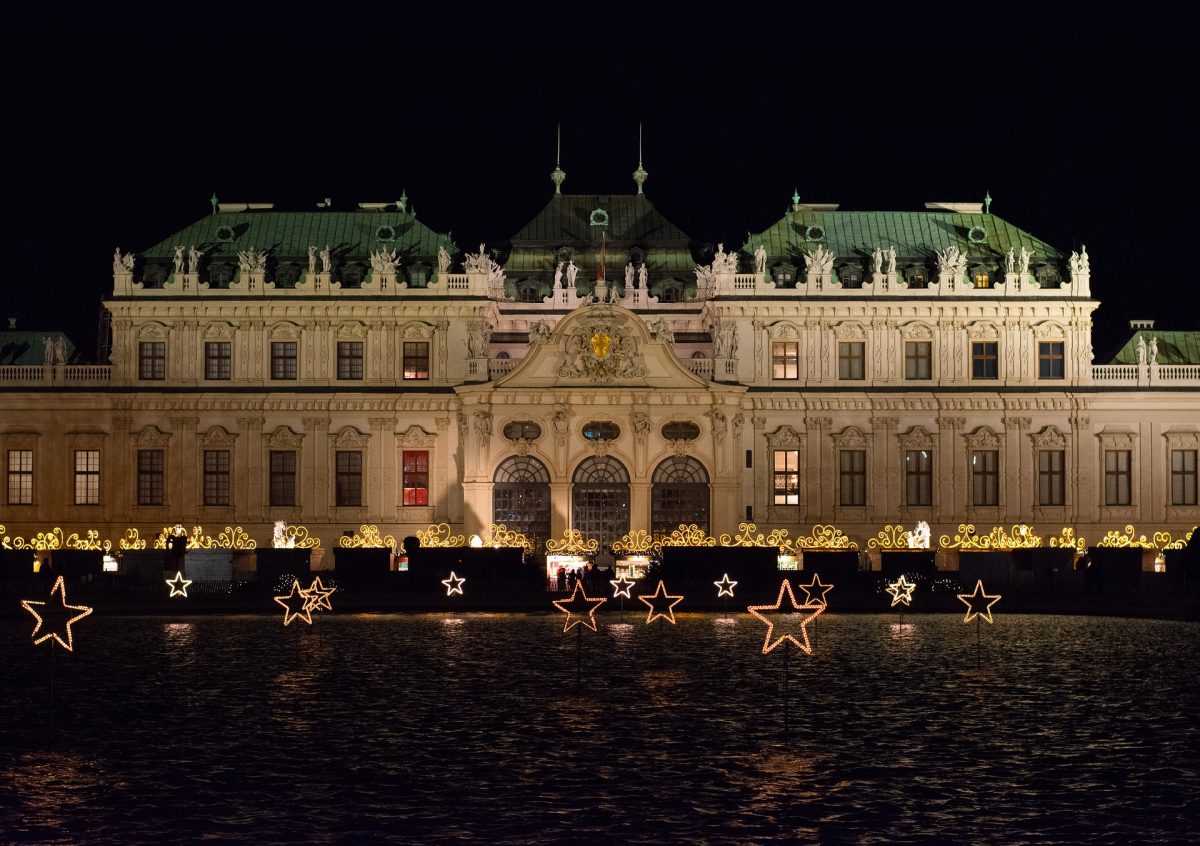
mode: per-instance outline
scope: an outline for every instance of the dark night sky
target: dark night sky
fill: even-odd
[[[740,244],[747,230],[761,230],[782,215],[794,187],[809,202],[838,202],[846,209],[920,209],[926,200],[978,201],[990,190],[994,212],[1067,251],[1086,243],[1092,258],[1099,353],[1118,339],[1129,317],[1153,317],[1160,328],[1199,329],[1195,306],[1182,310],[1195,241],[1196,168],[1192,140],[1194,19],[1161,14],[1143,5],[981,4],[824,9],[808,4],[724,4],[711,13],[694,3],[497,5],[497,15],[410,13],[402,3],[374,10],[340,4],[337,11],[245,10],[208,3],[165,13],[156,7],[16,21],[2,57],[8,158],[4,203],[5,311],[29,328],[63,327],[86,350],[92,349],[100,299],[109,289],[112,247],[140,250],[209,212],[209,196],[305,209],[329,195],[337,207],[393,199],[405,188],[422,220],[464,245],[503,240],[533,216],[551,194],[555,123],[561,121],[567,192],[631,192],[638,120],[645,122],[647,193],[659,208],[697,240]]]

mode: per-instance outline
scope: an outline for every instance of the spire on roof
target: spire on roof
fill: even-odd
[[[561,145],[561,125],[557,125],[556,152],[556,166],[550,177],[555,186],[555,195],[561,195],[561,186],[566,178],[566,173],[560,168]]]
[[[402,192],[401,197],[397,204],[399,211],[403,212],[408,211],[408,197],[405,189],[402,188]]]
[[[984,206],[984,210],[985,214],[990,214],[990,206],[992,202],[992,199],[989,192],[985,190]]]
[[[212,213],[216,215],[218,208],[218,198],[214,191],[210,199],[210,203],[212,208]]]
[[[632,176],[637,186],[637,193],[640,195],[644,193],[644,184],[648,176],[648,172],[644,169],[643,164],[642,137],[642,124],[639,122],[639,161],[637,170],[635,170]]]
[[[798,190],[794,188],[793,194],[791,198],[792,200],[792,211],[799,211],[800,195],[798,194]]]

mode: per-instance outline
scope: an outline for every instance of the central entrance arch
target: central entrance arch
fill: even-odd
[[[580,531],[585,538],[597,540],[602,551],[607,551],[615,541],[628,533],[630,525],[630,479],[628,471],[620,461],[609,456],[594,456],[586,459],[578,465],[573,476],[572,493],[572,527]]]
[[[673,456],[662,461],[656,468],[652,477],[651,512],[651,533],[659,541],[682,525],[696,525],[707,534],[709,525],[709,476],[704,466],[697,459],[687,456]]]
[[[523,533],[533,542],[536,548],[541,548],[550,533],[550,475],[545,465],[535,458],[528,456],[510,456],[499,465],[494,475],[493,486],[493,522]]]

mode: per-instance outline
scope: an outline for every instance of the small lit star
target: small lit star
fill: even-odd
[[[613,598],[622,598],[631,599],[630,590],[636,584],[635,580],[631,579],[626,575],[622,575],[614,580],[610,580],[610,584],[614,587]]]
[[[181,571],[178,571],[173,579],[164,580],[170,588],[170,593],[169,598],[180,596],[187,599],[187,587],[192,584],[192,580],[185,579]]]
[[[316,576],[308,589],[301,591],[307,597],[307,606],[310,611],[319,611],[323,610],[332,611],[332,605],[329,597],[336,591],[336,587],[328,587],[324,586],[319,576]]]
[[[916,585],[907,581],[905,575],[901,575],[897,582],[888,584],[887,591],[893,598],[891,604],[892,608],[898,604],[911,605],[912,596]]]
[[[654,594],[648,595],[639,595],[638,599],[647,605],[650,610],[646,621],[647,625],[658,619],[664,619],[672,624],[676,623],[673,612],[673,607],[683,600],[683,596],[673,596],[666,593],[664,582],[661,579]]]
[[[785,578],[782,582],[776,603],[772,605],[750,606],[747,610],[754,617],[767,624],[767,631],[762,650],[765,655],[785,642],[790,642],[808,655],[812,651],[806,625],[826,610],[824,605],[808,604],[797,604],[790,584]],[[788,597],[790,608],[783,608],[784,595]],[[797,620],[795,614],[800,611],[803,615]],[[781,632],[776,636],[776,626],[780,628]],[[782,631],[786,626],[793,631]],[[799,636],[793,632],[798,628]]]
[[[968,623],[977,618],[984,619],[989,625],[993,623],[991,607],[1003,597],[999,595],[986,595],[981,579],[977,581],[973,594],[960,594],[956,597],[967,606],[967,610],[964,623]]]
[[[835,585],[822,583],[818,573],[814,573],[812,581],[806,585],[798,583],[798,587],[805,592],[805,604],[827,606],[827,600],[826,595]]]
[[[73,651],[72,625],[92,613],[92,608],[84,606],[72,606],[67,604],[63,577],[59,576],[52,587],[48,601],[22,600],[20,605],[34,617],[36,623],[32,634],[34,646],[51,639],[69,651]],[[57,593],[58,603],[53,601]]]
[[[727,572],[720,581],[715,581],[714,584],[718,590],[717,598],[724,597],[728,597],[732,598],[734,595],[734,587],[739,583],[730,579]]]
[[[447,596],[451,596],[456,594],[463,595],[463,590],[462,586],[466,580],[462,577],[457,577],[455,573],[451,571],[449,578],[440,582],[447,587]]]
[[[563,633],[567,632],[576,625],[582,625],[594,631],[598,631],[595,619],[595,614],[599,607],[607,601],[605,598],[589,598],[584,590],[582,583],[577,580],[570,600],[553,600],[552,604],[567,615],[564,624]]]
[[[298,618],[311,625],[311,610],[309,604],[310,600],[306,593],[300,586],[298,580],[294,580],[290,593],[285,596],[274,596],[274,601],[282,606],[285,610],[284,626],[289,625],[292,620]]]

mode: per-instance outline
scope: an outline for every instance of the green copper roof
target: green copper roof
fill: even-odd
[[[285,257],[306,261],[309,245],[322,249],[327,244],[340,257],[366,259],[372,251],[383,249],[396,250],[405,256],[436,257],[438,245],[445,245],[452,254],[458,251],[447,236],[436,232],[418,221],[413,213],[393,211],[315,212],[256,211],[241,213],[221,213],[209,215],[143,251],[142,255],[148,260],[173,258],[176,244],[189,248],[194,245],[209,258],[228,257],[236,260],[238,252],[253,247],[277,257]],[[392,229],[392,240],[380,240],[380,228]],[[221,236],[230,234],[232,240],[222,240]]]
[[[1164,365],[1185,364],[1200,364],[1200,331],[1174,331],[1140,330],[1134,332],[1108,363],[1117,364],[1138,364],[1137,339],[1143,336],[1148,345],[1151,337],[1157,338],[1157,362]]]
[[[602,209],[608,213],[607,240],[616,242],[673,241],[685,244],[689,241],[688,236],[656,210],[645,195],[573,195],[565,194],[553,197],[537,216],[512,237],[511,242],[515,247],[522,242],[535,242],[552,246],[587,243],[599,240],[599,230],[590,225],[590,216],[593,210]]]
[[[955,246],[972,260],[986,259],[1001,262],[1010,247],[1017,254],[1023,246],[1032,253],[1034,262],[1059,264],[1065,258],[1052,246],[995,215],[928,211],[900,212],[837,211],[801,210],[788,213],[764,232],[751,235],[742,249],[745,254],[752,254],[760,242],[765,244],[769,261],[790,257],[794,263],[803,268],[802,251],[811,251],[821,244],[841,259],[870,257],[875,248],[895,247],[898,259],[930,261],[934,252]],[[824,230],[823,238],[817,241],[808,235],[811,226]],[[968,234],[976,227],[983,231],[974,241]]]

